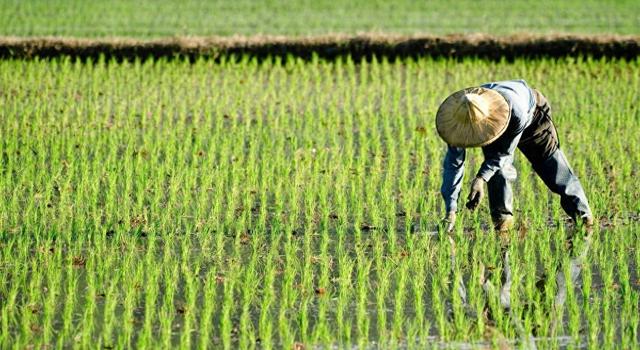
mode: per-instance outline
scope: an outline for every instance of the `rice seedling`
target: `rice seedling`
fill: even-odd
[[[269,34],[292,35],[371,32],[412,33],[421,32],[441,34],[480,32],[493,32],[503,34],[534,32],[555,33],[560,32],[637,34],[637,21],[638,3],[633,1],[618,1],[614,3],[603,3],[595,0],[558,2],[545,0],[534,3],[517,1],[507,8],[498,3],[489,2],[480,6],[473,1],[463,0],[456,7],[445,1],[417,2],[402,0],[390,4],[358,0],[354,2],[321,0],[310,4],[303,1],[277,1],[257,4],[248,0],[242,0],[231,3],[220,1],[201,2],[194,0],[186,0],[181,4],[168,0],[139,0],[95,1],[70,7],[62,0],[20,2],[13,0],[2,0],[0,4],[0,11],[6,15],[0,21],[0,34],[8,36],[125,37],[168,37],[202,35]]]
[[[261,62],[242,56],[213,61],[156,60],[119,62],[103,59],[81,62],[70,59],[0,61],[0,145],[0,347],[213,348],[410,347],[447,346],[638,347],[640,289],[638,231],[640,224],[640,193],[633,182],[638,174],[640,146],[635,132],[640,115],[637,92],[640,87],[639,62],[590,58],[492,62],[475,59],[373,60],[357,64],[347,56],[334,61],[278,59]],[[440,101],[455,89],[487,81],[523,77],[549,97],[563,147],[586,190],[598,222],[590,234],[567,223],[557,198],[549,192],[519,153],[514,161],[520,176],[515,184],[517,225],[506,237],[492,231],[486,203],[478,212],[461,211],[455,231],[447,236],[438,224],[443,210],[440,198],[440,168],[445,148],[433,128],[433,117]],[[468,176],[481,162],[480,151],[470,151],[467,158]]]

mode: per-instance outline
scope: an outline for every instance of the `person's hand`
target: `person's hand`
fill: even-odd
[[[446,215],[442,220],[442,226],[445,230],[445,232],[450,233],[453,231],[456,218],[456,213],[455,211],[451,211],[446,214]]]
[[[481,200],[484,196],[484,188],[485,180],[480,177],[475,177],[471,185],[471,190],[468,196],[466,207],[471,211],[475,210],[478,206]]]

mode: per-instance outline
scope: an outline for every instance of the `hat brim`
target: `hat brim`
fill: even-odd
[[[511,106],[509,101],[501,94],[495,90],[479,87],[473,87],[460,90],[447,97],[440,106],[436,115],[436,128],[441,138],[448,144],[452,146],[465,148],[472,147],[481,147],[490,144],[500,137],[507,129],[511,116]],[[489,110],[488,116],[480,121],[473,121],[468,118],[464,102],[464,96],[467,94],[477,94],[486,100]]]

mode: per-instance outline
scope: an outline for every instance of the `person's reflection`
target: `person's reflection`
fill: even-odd
[[[558,326],[562,324],[563,320],[563,309],[567,294],[567,286],[569,285],[573,286],[579,276],[589,251],[592,241],[592,232],[590,231],[581,237],[577,237],[571,236],[568,242],[570,252],[569,269],[569,275],[570,281],[568,284],[562,265],[556,273],[557,293],[555,297],[553,315],[554,313],[550,334],[554,334]]]
[[[590,230],[586,232],[576,232],[568,239],[567,244],[569,248],[570,258],[568,264],[570,282],[567,281],[564,271],[564,267],[561,263],[556,271],[557,293],[554,300],[550,333],[554,335],[558,325],[562,325],[563,317],[563,309],[567,294],[567,285],[574,285],[578,278],[592,242],[593,232]],[[511,265],[508,240],[503,240],[501,252],[503,267],[501,277],[501,286],[496,286],[492,283],[489,272],[485,272],[482,266],[480,283],[488,301],[498,299],[500,308],[508,314],[522,344],[525,348],[536,348],[533,335],[527,333],[520,319],[511,311],[511,288],[512,282]],[[467,304],[467,294],[463,279],[460,275],[455,282],[457,291],[466,310],[470,315],[474,313],[471,306]],[[485,313],[489,320],[493,319],[488,303],[485,307]],[[452,259],[455,260],[455,244],[450,237],[450,242],[452,246]]]

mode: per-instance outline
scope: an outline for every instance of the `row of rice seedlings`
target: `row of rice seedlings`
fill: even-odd
[[[502,35],[533,32],[539,33],[612,34],[636,35],[638,4],[631,1],[623,1],[607,4],[592,0],[580,3],[576,1],[562,2],[542,1],[531,4],[514,3],[508,10],[492,2],[482,6],[470,0],[460,1],[454,10],[449,3],[440,1],[421,3],[406,0],[388,3],[318,1],[311,4],[301,1],[267,3],[256,4],[246,0],[228,3],[188,0],[179,5],[171,1],[118,1],[114,3],[105,1],[82,3],[72,6],[61,0],[42,2],[18,2],[6,0],[0,3],[0,9],[5,15],[0,21],[0,31],[4,36],[27,37],[55,36],[88,38],[129,37],[153,39],[173,37],[255,35],[325,35],[329,33],[347,33],[356,34],[369,31],[380,34],[387,33],[412,35],[418,33],[446,34],[457,33],[492,33]]]
[[[638,141],[631,135],[638,115],[636,96],[623,89],[603,89],[608,83],[639,87],[637,61],[553,60],[504,62],[429,60],[390,62],[378,60],[357,65],[347,58],[333,62],[270,61],[260,64],[242,57],[223,62],[143,62],[3,61],[0,77],[3,143],[0,210],[1,258],[1,344],[14,346],[153,347],[293,348],[315,344],[419,346],[435,341],[523,343],[532,337],[557,348],[565,335],[575,344],[637,346],[638,300],[637,192],[631,185],[637,170]],[[452,90],[486,81],[524,76],[550,98],[564,148],[586,188],[603,229],[596,228],[578,280],[572,274],[572,251],[565,242],[574,232],[565,227],[559,205],[519,155],[515,161],[521,176],[515,187],[519,229],[503,240],[490,231],[486,205],[477,213],[462,212],[454,235],[433,235],[442,212],[439,190],[443,145],[433,131],[433,116],[440,101]],[[479,151],[468,154],[468,173],[480,165]],[[613,318],[620,311],[626,318]]]

